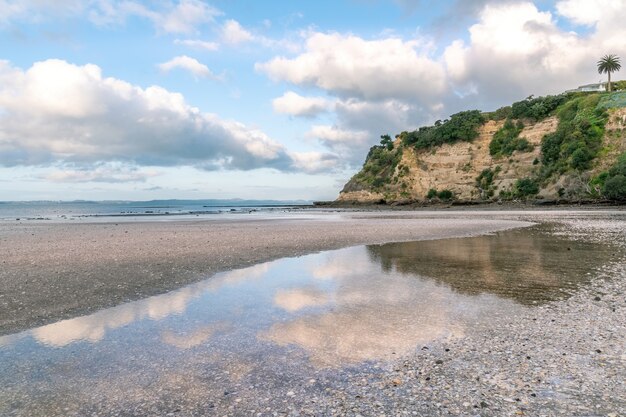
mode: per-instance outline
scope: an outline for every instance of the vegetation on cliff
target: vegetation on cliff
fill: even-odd
[[[610,169],[599,174],[594,180],[595,184],[599,185],[603,195],[608,198],[622,201],[626,200],[626,151],[620,155],[620,156],[615,164]]]
[[[443,121],[439,120],[432,126],[426,126],[412,132],[402,132],[399,136],[404,146],[412,146],[417,149],[431,148],[448,143],[449,144],[461,141],[471,141],[478,136],[477,129],[486,121],[481,112],[477,110],[471,110],[454,114],[450,118]]]
[[[381,138],[381,144],[371,147],[361,171],[354,176],[344,189],[355,190],[370,188],[374,190],[378,190],[384,185],[390,183],[396,168],[402,156],[402,151],[401,147],[395,147],[389,135],[383,135]]]
[[[543,164],[538,176],[544,182],[555,174],[562,174],[570,170],[584,171],[590,168],[592,160],[596,157],[601,147],[604,134],[604,127],[608,117],[606,110],[598,106],[600,99],[600,94],[575,96],[558,108],[557,113],[559,124],[556,132],[546,135],[542,141],[541,151]]]
[[[476,179],[476,186],[479,191],[480,198],[485,200],[490,198],[494,196],[495,190],[494,180],[495,180],[497,174],[501,171],[501,167],[499,165],[494,168],[487,168],[482,171]]]
[[[524,123],[518,120],[515,124],[511,119],[507,119],[503,127],[495,133],[489,147],[490,149],[490,155],[495,157],[506,156],[510,156],[515,151],[530,151],[534,148],[526,139],[518,137],[524,127]]]

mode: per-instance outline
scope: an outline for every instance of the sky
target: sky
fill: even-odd
[[[358,171],[370,147],[380,142],[380,135],[412,130],[465,109],[492,110],[531,95],[553,94],[607,78],[597,72],[596,62],[605,54],[617,54],[626,65],[626,0],[447,0],[263,0],[0,0],[0,200],[119,200],[236,198],[334,200],[346,181]],[[626,79],[626,68],[612,78]]]

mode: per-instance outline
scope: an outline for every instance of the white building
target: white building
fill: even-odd
[[[567,92],[605,92],[606,90],[606,83],[600,82],[599,83],[591,84],[580,86],[576,89],[574,89],[566,91]]]

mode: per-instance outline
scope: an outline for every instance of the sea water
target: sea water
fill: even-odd
[[[214,200],[163,200],[141,201],[41,201],[19,202],[0,202],[0,221],[55,221],[91,219],[106,217],[127,218],[141,217],[142,219],[177,216],[203,216],[230,213],[245,213],[285,209],[290,207],[305,206],[311,203],[303,200],[294,201],[262,200]]]

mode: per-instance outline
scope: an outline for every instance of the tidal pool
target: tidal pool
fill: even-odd
[[[552,235],[549,224],[478,237],[354,247],[265,263],[220,274],[180,290],[0,338],[0,415],[85,415],[106,413],[113,409],[126,410],[128,415],[158,413],[177,407],[208,413],[215,405],[243,391],[261,397],[278,387],[318,382],[333,373],[338,374],[354,367],[373,367],[439,340],[458,338],[505,315],[516,314],[537,304],[563,297],[592,279],[596,270],[611,261],[615,251],[608,243],[586,243]]]

